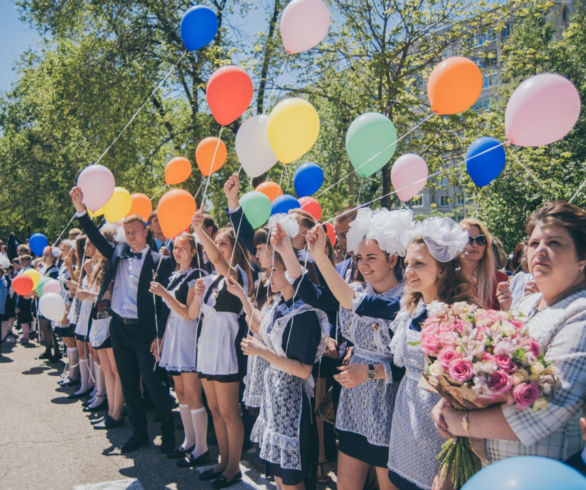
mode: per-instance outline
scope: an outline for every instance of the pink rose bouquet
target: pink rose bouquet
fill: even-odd
[[[526,325],[509,312],[483,309],[466,303],[456,303],[452,305],[434,303],[428,307],[429,316],[422,325],[420,346],[428,361],[424,375],[428,383],[456,409],[480,409],[503,403],[514,405],[518,410],[532,409],[537,410],[547,406],[547,398],[559,382],[554,367],[546,361],[537,341],[530,337]],[[471,450],[468,438],[458,438],[446,441],[438,458],[443,475],[450,475],[456,490],[481,467],[480,459]]]

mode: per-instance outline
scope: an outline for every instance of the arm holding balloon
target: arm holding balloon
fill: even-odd
[[[71,189],[70,194],[75,209],[80,226],[91,242],[100,252],[105,257],[109,260],[111,260],[113,254],[114,248],[100,232],[87,213],[83,204],[83,193],[81,187],[76,186]]]
[[[250,252],[254,255],[256,252],[256,248],[254,245],[254,230],[250,223],[246,217],[238,199],[238,193],[240,188],[240,184],[238,174],[234,174],[229,177],[224,185],[224,190],[228,203],[227,215],[234,229],[237,234],[236,239]]]
[[[177,300],[174,294],[170,293],[163,285],[153,280],[150,284],[149,292],[161,297],[169,306],[172,309],[183,318],[186,320],[194,320],[199,314],[199,307],[196,315],[192,318],[189,313],[189,308],[196,297],[197,286],[190,288],[189,287],[186,305]],[[197,299],[198,307],[201,295]]]
[[[204,220],[203,210],[202,206],[194,215],[192,219],[192,226],[194,231],[198,236],[205,251],[209,259],[217,272],[225,277],[231,275],[237,278],[237,273],[236,269],[232,268],[224,258],[221,252],[213,240],[206,234],[203,224]]]
[[[284,230],[279,223],[277,223],[271,235],[271,243],[275,251],[278,252],[283,260],[284,264],[289,275],[292,279],[296,279],[301,276],[303,271],[293,248],[290,236]]]
[[[355,292],[353,288],[340,276],[326,254],[326,236],[324,231],[322,225],[318,224],[309,231],[306,238],[308,244],[309,250],[326,282],[329,289],[341,306],[347,309],[352,309]]]

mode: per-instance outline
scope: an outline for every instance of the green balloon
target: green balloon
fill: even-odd
[[[396,149],[397,132],[395,126],[389,118],[379,113],[372,112],[361,115],[352,122],[346,134],[346,150],[350,160],[358,175],[368,177],[380,170],[392,157]]]
[[[39,299],[41,297],[43,293],[42,294],[43,286],[52,278],[48,277],[46,277],[41,279],[40,279],[37,285],[37,288],[36,288]]]
[[[271,212],[271,203],[268,197],[263,193],[256,191],[252,191],[243,195],[239,200],[240,204],[247,219],[253,228],[256,229],[264,225],[267,221]]]

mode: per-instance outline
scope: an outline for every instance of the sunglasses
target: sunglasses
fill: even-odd
[[[475,241],[477,245],[482,246],[486,245],[487,244],[487,240],[485,236],[483,235],[479,235],[475,237],[468,236],[468,243],[472,245]]]

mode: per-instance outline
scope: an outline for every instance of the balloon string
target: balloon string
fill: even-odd
[[[543,183],[539,181],[538,177],[526,166],[524,165],[515,153],[511,153],[517,164],[518,163],[528,174],[528,175],[532,177],[542,190],[547,190]]]
[[[153,371],[155,371],[158,362],[157,358],[160,354],[160,341],[159,337],[158,318],[156,300],[156,296],[153,292],[152,296],[153,298],[154,313],[155,319],[156,341],[156,350],[157,356],[155,357],[155,361],[153,367]],[[162,263],[162,257],[160,257],[159,262],[155,271],[153,275],[152,281],[156,281],[161,263]]]
[[[204,183],[204,181],[203,179],[200,183],[200,184],[198,188],[193,197],[194,197],[194,201],[196,199]]]
[[[206,184],[204,188],[204,192],[202,198],[202,206],[203,206],[211,178],[213,171],[216,155],[221,141],[221,137],[224,127],[225,126],[221,126],[217,139],[217,143],[213,153],[212,160],[208,177],[206,181]]]
[[[54,242],[51,247],[55,247],[65,232],[72,222],[76,215],[75,213],[74,213],[67,224],[65,226]]]
[[[269,104],[271,104],[271,100],[272,98],[277,85],[277,83],[276,83],[278,79],[282,74],[285,66],[287,62],[287,58],[286,56],[282,64],[279,72],[277,76],[274,80],[272,89],[267,100]]]
[[[161,191],[165,189],[165,188],[169,185],[165,184],[150,198],[151,201],[157,196],[161,193]]]
[[[580,193],[586,184],[586,179],[584,180],[583,180],[581,184],[577,190],[568,202],[571,204],[573,201]]]
[[[370,201],[360,204],[341,213],[335,216],[329,220],[323,223],[324,224],[333,222],[336,219],[351,213],[358,209],[373,203],[384,198],[395,194],[416,184],[424,183],[429,179],[439,175],[454,167],[461,165],[461,164],[501,147],[506,144],[503,142],[479,153],[467,158],[464,156],[464,160],[459,160],[454,163],[443,168],[427,176],[395,190],[378,197]]]
[[[186,51],[173,66],[169,70],[163,78],[152,91],[146,99],[138,109],[129,120],[123,128],[110,144],[92,165],[97,165],[119,139],[125,131],[131,124],[155,93],[159,90],[186,55],[187,53]]]
[[[357,202],[360,202],[360,197],[362,192],[364,181],[366,179],[362,178],[360,182],[360,185],[358,194],[357,198]]]
[[[326,188],[321,190],[315,197],[316,199],[324,193],[332,188],[336,186],[343,181],[382,154],[382,153],[395,146],[407,136],[418,128],[431,118],[437,114],[433,113],[433,112],[419,122],[400,137],[373,155],[365,161],[360,165],[331,185]]]

